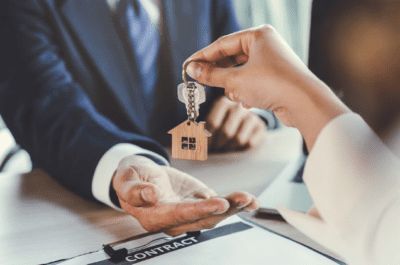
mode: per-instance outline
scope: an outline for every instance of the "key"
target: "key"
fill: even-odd
[[[192,92],[194,93],[194,100],[193,105],[194,103],[193,109],[196,111],[195,116],[196,118],[199,114],[199,105],[205,102],[206,99],[205,94],[205,87],[195,82],[188,82],[188,84],[186,87],[185,83],[181,83],[178,87],[178,99],[185,104],[187,111],[188,115],[190,114],[191,104],[190,100],[189,99],[189,93]]]
[[[195,92],[195,97],[194,99],[196,104],[200,105],[200,104],[204,103],[206,99],[205,94],[205,87],[195,82],[188,82],[188,86],[193,85],[196,87]],[[178,99],[183,103],[187,104],[189,100],[188,98],[189,90],[185,83],[182,83],[178,85],[177,89]]]
[[[211,133],[206,130],[205,122],[195,122],[199,115],[199,105],[205,102],[206,98],[205,93],[205,87],[195,82],[188,82],[186,78],[186,68],[189,62],[185,62],[182,69],[182,78],[184,82],[177,87],[177,91],[178,99],[185,104],[187,112],[188,119],[169,131],[168,133],[172,135],[172,157],[178,159],[201,160],[203,161],[207,159],[208,147],[208,137],[211,137]]]

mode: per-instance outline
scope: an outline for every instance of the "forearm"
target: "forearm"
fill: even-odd
[[[84,197],[93,198],[92,187],[92,182],[94,171],[101,157],[114,146],[121,143],[129,143],[150,151],[167,156],[161,147],[154,141],[137,133],[122,130],[109,119],[97,110],[83,86],[75,79],[60,52],[61,45],[56,41],[56,34],[49,25],[44,9],[34,1],[6,1],[7,12],[0,10],[1,21],[8,27],[0,27],[0,33],[8,38],[0,42],[0,50],[10,55],[0,61],[0,69],[9,69],[7,76],[0,76],[0,112],[18,143],[30,153],[34,166],[42,168],[64,185]]]
[[[320,132],[331,120],[340,115],[351,111],[330,89],[327,85],[310,73],[310,76],[303,79],[303,81],[297,83],[298,86],[297,91],[301,91],[299,97],[296,98],[296,102],[290,102],[285,104],[283,108],[287,110],[288,119],[290,124],[298,129],[304,137],[308,149],[311,150]]]

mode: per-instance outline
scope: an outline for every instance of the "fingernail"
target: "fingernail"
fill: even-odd
[[[223,204],[220,204],[218,205],[213,213],[213,214],[218,215],[224,213],[228,210],[230,206],[228,201],[224,200],[223,199]]]
[[[191,62],[187,67],[186,71],[188,75],[194,79],[200,77],[201,71],[201,69],[200,64],[199,64],[195,62]]]
[[[247,204],[243,202],[240,202],[236,207],[237,209],[241,209],[247,206]]]
[[[244,211],[247,212],[252,212],[256,210],[257,210],[258,207],[248,207],[244,208]]]
[[[142,197],[144,201],[148,202],[152,202],[153,200],[153,196],[154,194],[152,188],[148,187],[147,187],[141,190],[141,197]]]

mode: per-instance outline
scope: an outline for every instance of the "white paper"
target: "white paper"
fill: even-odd
[[[142,265],[172,264],[176,265],[195,264],[262,264],[268,264],[297,265],[301,264],[314,265],[334,265],[338,263],[318,253],[292,241],[250,224],[235,215],[221,223],[218,227],[238,222],[242,222],[252,226],[252,228],[220,237],[196,244],[136,263]],[[88,264],[109,259],[109,257],[102,251],[87,255],[81,256],[63,263],[63,265],[75,265]],[[130,247],[138,247],[145,242],[151,241],[154,237],[150,238],[144,238],[137,242],[130,242]],[[123,264],[134,264],[126,261],[134,258],[131,254],[129,259],[120,263]],[[163,233],[157,236],[165,236]]]

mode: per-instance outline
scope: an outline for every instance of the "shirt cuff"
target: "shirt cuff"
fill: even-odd
[[[253,108],[250,111],[254,113],[264,120],[269,130],[270,129],[276,129],[279,127],[279,123],[273,112],[261,109]]]
[[[95,170],[92,182],[92,193],[95,198],[99,201],[115,209],[120,210],[118,206],[113,203],[110,197],[110,191],[112,179],[114,173],[117,168],[120,161],[125,157],[131,155],[142,155],[147,157],[151,159],[158,164],[167,165],[169,164],[167,160],[162,156],[154,152],[147,150],[135,145],[126,143],[123,143],[115,145],[106,152],[99,161],[97,166]]]

